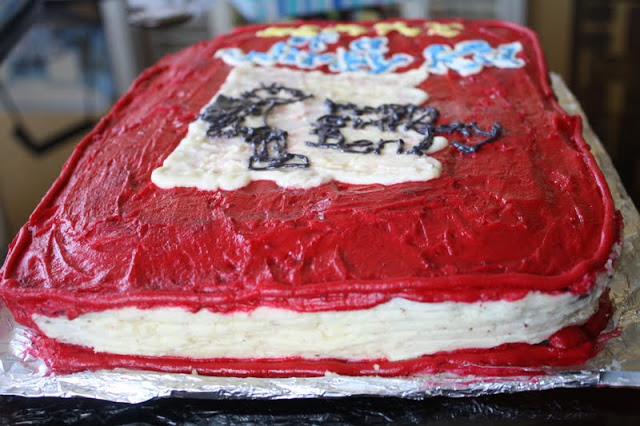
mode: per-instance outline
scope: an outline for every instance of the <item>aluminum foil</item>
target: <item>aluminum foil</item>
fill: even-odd
[[[611,386],[640,387],[640,216],[625,190],[605,150],[585,119],[585,136],[608,181],[617,206],[624,218],[622,255],[616,264],[611,284],[611,295],[615,310],[608,331],[615,330],[619,335],[608,340],[599,354],[584,365],[569,369],[555,369],[543,375],[506,377],[476,376],[462,376],[443,374],[396,378],[338,376],[333,374],[315,378],[288,378],[278,379],[217,377],[124,370],[85,372],[67,375],[47,375],[44,361],[24,354],[30,342],[30,331],[16,324],[5,307],[0,308],[0,393],[9,395],[66,397],[77,396],[120,402],[136,403],[159,397],[189,397],[227,399],[265,399],[330,398],[352,396],[389,396],[417,399],[433,396],[461,397],[557,388]],[[571,114],[585,116],[578,103],[558,76],[552,74],[552,82],[561,104]]]

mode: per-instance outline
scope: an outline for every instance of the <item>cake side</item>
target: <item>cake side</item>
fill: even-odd
[[[409,359],[393,360],[386,358],[345,359],[321,357],[307,358],[293,356],[272,358],[197,358],[171,355],[155,356],[120,354],[97,352],[92,348],[64,343],[41,335],[35,336],[33,354],[43,359],[56,373],[72,373],[77,371],[122,368],[138,369],[174,373],[243,377],[306,377],[323,376],[329,373],[344,375],[367,375],[389,377],[424,375],[447,372],[462,375],[490,376],[533,375],[544,374],[554,368],[581,365],[598,351],[598,337],[610,319],[612,308],[607,294],[601,297],[595,314],[583,325],[568,326],[550,335],[548,339],[539,344],[509,343],[490,348],[481,349],[475,348],[438,352]]]

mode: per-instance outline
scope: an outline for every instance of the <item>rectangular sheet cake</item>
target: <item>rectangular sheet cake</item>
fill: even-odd
[[[556,103],[539,43],[531,30],[509,23],[493,21],[392,20],[360,23],[313,22],[250,26],[167,57],[143,73],[113,109],[78,146],[54,184],[15,239],[1,272],[0,294],[18,322],[35,330],[32,352],[46,361],[53,373],[119,367],[199,374],[274,377],[337,374],[397,376],[447,371],[462,374],[512,374],[544,370],[548,366],[580,364],[593,354],[608,316],[606,283],[618,246],[619,221],[607,185],[583,139],[580,118],[567,115]]]

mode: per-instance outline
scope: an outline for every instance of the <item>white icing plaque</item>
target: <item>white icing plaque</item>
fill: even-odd
[[[388,185],[410,181],[426,181],[440,176],[442,167],[439,161],[427,155],[413,155],[405,153],[423,139],[424,135],[400,125],[393,131],[370,125],[360,129],[349,126],[342,128],[341,133],[347,142],[366,140],[377,142],[403,139],[405,154],[398,154],[396,144],[390,143],[375,153],[362,154],[315,146],[320,136],[313,133],[314,125],[319,118],[328,114],[327,99],[333,102],[375,107],[384,104],[423,104],[428,97],[426,92],[414,87],[427,77],[426,67],[402,73],[371,74],[362,72],[327,74],[317,71],[301,71],[281,68],[244,65],[234,68],[218,92],[207,106],[215,104],[219,97],[240,98],[243,93],[274,84],[301,91],[310,96],[299,101],[272,107],[266,117],[269,127],[286,131],[286,152],[308,159],[308,167],[286,167],[264,170],[251,170],[249,166],[255,147],[241,136],[207,136],[210,123],[200,118],[191,123],[187,134],[178,146],[152,174],[152,181],[161,188],[194,187],[204,190],[233,190],[245,186],[254,180],[271,180],[281,187],[306,188],[317,186],[332,180],[353,184],[381,184]],[[242,125],[248,128],[258,128],[264,125],[265,115],[258,114],[245,117]],[[438,135],[425,154],[433,153],[447,146],[447,139]]]

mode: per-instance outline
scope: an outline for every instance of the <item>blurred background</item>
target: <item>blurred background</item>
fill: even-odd
[[[126,90],[137,74],[164,55],[246,23],[309,19],[369,20],[392,17],[425,18],[455,17],[505,19],[525,24],[537,32],[547,56],[549,69],[560,74],[581,102],[593,127],[604,143],[636,205],[640,202],[640,147],[633,139],[640,131],[640,104],[635,100],[640,93],[640,1],[632,0],[250,0],[0,0],[0,261],[4,249],[54,180],[76,143]]]

